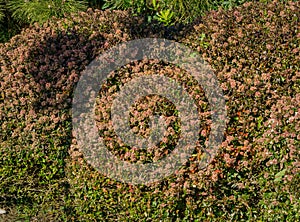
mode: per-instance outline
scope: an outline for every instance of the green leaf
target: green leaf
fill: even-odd
[[[200,37],[199,38],[200,41],[203,42],[206,36],[206,34],[205,33],[201,33]]]
[[[260,115],[257,119],[257,128],[260,129],[262,127],[263,117],[261,116]]]
[[[282,181],[282,179],[284,176],[286,172],[286,169],[285,169],[281,171],[276,174],[275,177],[274,182],[278,182]]]

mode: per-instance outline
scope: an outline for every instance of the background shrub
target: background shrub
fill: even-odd
[[[7,3],[9,8],[12,12],[13,19],[24,21],[29,23],[38,22],[42,23],[44,22],[53,16],[58,17],[62,17],[64,14],[69,13],[81,11],[85,11],[87,8],[87,1],[83,0],[84,1],[74,0],[58,0],[48,1],[44,0],[40,1],[36,0],[27,1],[21,0],[11,0]]]
[[[187,23],[191,22],[196,18],[201,16],[205,13],[213,9],[217,9],[218,7],[222,7],[228,9],[235,6],[240,5],[247,0],[231,0],[227,1],[221,0],[216,1],[208,0],[168,0],[164,1],[154,0],[140,0],[136,1],[126,0],[105,0],[105,5],[104,3],[103,8],[117,9],[126,10],[130,9],[133,13],[146,15],[149,21],[157,20],[168,26],[175,23]],[[172,16],[167,16],[168,10],[175,15]]]
[[[4,14],[4,4],[3,0],[1,1],[0,2],[0,21],[1,23],[5,15]]]

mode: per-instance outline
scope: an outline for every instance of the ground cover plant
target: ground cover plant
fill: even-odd
[[[160,221],[226,221],[298,221],[300,216],[299,174],[300,80],[300,7],[299,2],[285,2],[273,1],[269,3],[247,3],[227,11],[222,10],[212,11],[187,26],[166,27],[158,24],[151,26],[144,17],[133,17],[126,11],[86,11],[65,19],[49,21],[42,25],[35,25],[0,46],[0,77],[1,81],[0,112],[1,129],[0,140],[0,207],[6,210],[8,214],[0,215],[0,220],[7,221]],[[159,61],[139,61],[120,68],[113,73],[99,94],[95,111],[99,113],[97,120],[100,135],[104,137],[110,150],[121,159],[128,161],[152,161],[171,152],[179,134],[180,123],[173,105],[159,97],[147,97],[133,108],[131,126],[142,128],[138,133],[148,135],[148,116],[155,111],[168,117],[170,137],[156,149],[147,153],[127,147],[115,140],[108,118],[111,101],[119,86],[138,76],[160,73],[179,80],[196,101],[203,121],[198,146],[189,163],[180,168],[176,174],[163,181],[147,186],[143,185],[135,186],[115,181],[100,174],[86,163],[72,134],[71,115],[71,105],[73,90],[82,70],[100,53],[119,43],[143,37],[162,37],[178,41],[198,51],[212,67],[222,87],[225,96],[228,115],[225,137],[219,152],[214,161],[205,169],[198,169],[196,164],[209,133],[209,105],[202,90],[188,73],[178,67]],[[141,110],[136,115],[134,110]]]

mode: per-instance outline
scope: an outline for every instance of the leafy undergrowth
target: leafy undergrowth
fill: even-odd
[[[298,221],[300,216],[299,174],[300,120],[300,43],[299,2],[273,3],[247,3],[228,11],[213,11],[187,27],[165,28],[159,25],[149,25],[141,18],[132,17],[125,12],[117,11],[89,11],[67,19],[50,22],[41,27],[36,25],[15,37],[8,43],[0,45],[0,77],[1,81],[0,110],[1,131],[0,138],[0,207],[6,210],[8,214],[0,215],[0,220],[11,221],[21,219],[33,221],[128,221],[192,220],[207,221]],[[130,185],[112,180],[100,174],[87,164],[72,134],[71,109],[73,91],[83,69],[100,53],[119,43],[143,37],[160,37],[176,40],[198,51],[213,68],[222,87],[226,100],[228,118],[224,141],[216,158],[206,169],[198,169],[196,164],[209,134],[209,106],[201,89],[185,71],[160,61],[145,60],[132,63],[115,71],[98,97],[96,109],[102,113],[97,120],[100,135],[104,137],[110,150],[121,159],[128,161],[153,161],[171,152],[179,134],[180,122],[172,104],[158,97],[147,97],[132,109],[132,127],[140,128],[139,134],[148,135],[148,117],[155,111],[169,118],[168,138],[155,149],[146,152],[127,147],[115,140],[108,118],[111,100],[118,87],[133,78],[145,74],[160,73],[181,81],[197,103],[199,114],[203,114],[203,128],[199,136],[199,145],[189,162],[167,179],[150,185]]]

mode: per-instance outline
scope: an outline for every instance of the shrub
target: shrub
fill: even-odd
[[[118,43],[145,36],[160,36],[168,35],[177,31],[157,26],[155,28],[147,26],[142,18],[131,18],[127,12],[115,11],[92,11],[91,9],[65,19],[56,19],[48,21],[41,26],[36,23],[11,39],[8,43],[0,44],[0,75],[2,80],[1,85],[0,110],[1,128],[0,143],[1,163],[0,174],[2,179],[0,188],[1,196],[0,200],[1,206],[9,208],[11,212],[20,212],[17,216],[23,219],[38,215],[36,220],[45,220],[44,215],[49,220],[60,220],[64,217],[75,216],[80,218],[80,203],[77,195],[78,187],[69,184],[67,175],[71,177],[76,170],[78,162],[76,155],[79,151],[72,149],[75,145],[72,137],[71,116],[70,110],[73,90],[82,70],[101,52]],[[107,183],[107,178],[101,177],[97,183]],[[154,34],[157,27],[161,34]],[[80,174],[84,173],[84,168],[80,168]],[[69,159],[68,150],[73,158]],[[115,182],[110,182],[115,186]],[[95,197],[103,194],[99,193]],[[108,208],[104,205],[104,209]]]
[[[99,220],[196,220],[299,220],[299,134],[299,86],[300,80],[299,57],[299,2],[285,3],[274,1],[268,4],[258,3],[248,3],[228,11],[213,11],[182,30],[147,24],[145,19],[129,16],[128,12],[90,11],[66,19],[50,21],[41,26],[36,24],[15,37],[8,43],[0,45],[0,75],[1,81],[0,108],[1,129],[0,140],[0,175],[2,179],[0,187],[0,205],[11,213],[16,212],[18,219],[66,221]],[[207,135],[204,131],[199,140],[199,146],[189,162],[166,180],[147,186],[134,186],[117,182],[101,175],[87,164],[77,147],[76,140],[72,135],[70,106],[74,87],[84,67],[100,53],[117,43],[143,37],[168,37],[183,43],[200,52],[213,68],[220,82],[226,98],[228,118],[224,141],[216,158],[205,170],[197,169],[197,159]],[[204,95],[188,73],[169,64],[156,61],[138,61],[113,72],[98,99],[98,110],[105,113],[109,107],[109,95],[115,93],[114,88],[134,77],[145,73],[158,72],[180,79],[193,96],[198,94],[204,101]],[[134,155],[144,154],[123,146],[112,146],[111,150],[124,159],[135,162]],[[109,131],[110,126],[105,119],[99,117],[98,126],[100,132]],[[147,121],[145,117],[136,123],[143,127],[142,133],[147,133]],[[171,116],[175,116],[171,104],[165,104]],[[169,149],[161,149],[162,153],[171,151],[171,143]],[[149,155],[150,160],[157,156],[154,152]],[[156,98],[159,105],[165,102]],[[209,125],[204,129],[209,133]]]
[[[224,160],[218,163],[213,174],[218,185],[207,184],[215,193],[216,202],[215,214],[219,212],[218,206],[221,206],[228,216],[234,212],[234,219],[243,218],[242,213],[238,216],[239,208],[236,201],[241,203],[240,209],[249,209],[248,219],[256,217],[262,220],[284,220],[288,218],[300,218],[296,210],[299,209],[298,192],[291,192],[294,188],[294,182],[299,183],[299,178],[294,176],[299,172],[299,155],[296,150],[299,145],[299,91],[300,87],[299,46],[300,36],[298,27],[299,23],[299,2],[285,2],[273,1],[266,5],[261,3],[246,3],[241,7],[237,7],[227,12],[221,10],[212,12],[199,23],[195,22],[195,30],[182,41],[200,52],[214,68],[227,98],[228,114],[229,122],[223,147],[224,151],[219,158]],[[218,193],[217,189],[224,189],[223,194]],[[234,198],[225,204],[225,198]],[[284,176],[278,178],[280,171]],[[275,194],[281,190],[280,195]],[[221,200],[220,205],[216,203]]]
[[[53,206],[53,210],[60,211],[59,206],[63,206],[64,196],[61,196],[67,186],[65,170],[65,159],[71,143],[70,100],[75,82],[78,81],[79,73],[96,55],[107,47],[129,39],[127,32],[131,20],[126,13],[118,12],[90,12],[81,13],[71,19],[57,20],[45,23],[42,27],[36,24],[15,37],[8,43],[0,45],[1,83],[1,101],[0,105],[1,133],[0,142],[1,164],[0,173],[1,177],[0,200],[2,206],[18,205],[25,212],[33,206],[51,201],[57,201],[57,206]],[[128,21],[127,27],[119,21]],[[30,215],[36,213],[31,211]]]

